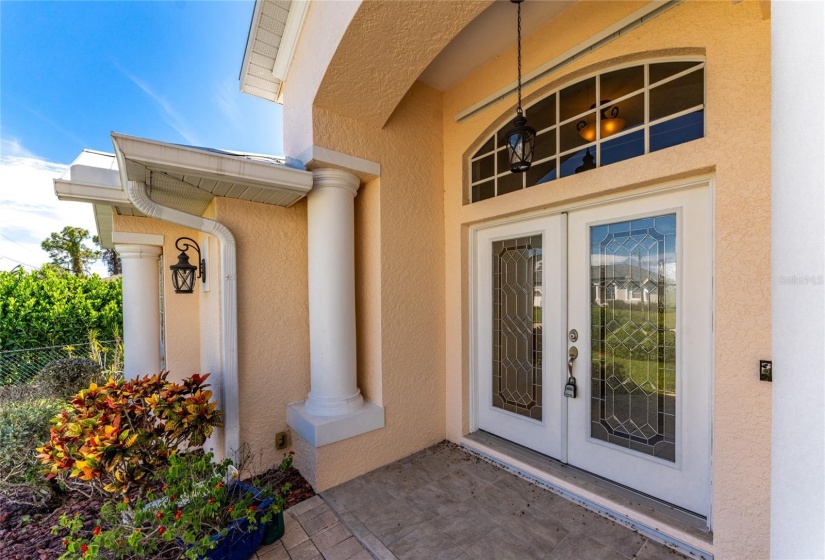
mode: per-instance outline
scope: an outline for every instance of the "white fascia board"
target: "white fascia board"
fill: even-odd
[[[277,52],[274,66],[272,72],[273,77],[279,81],[276,97],[278,103],[282,103],[283,82],[285,81],[292,62],[299,38],[307,15],[310,2],[309,0],[292,0],[283,35]]]
[[[117,167],[112,168],[108,168],[79,164],[72,164],[69,169],[69,173],[67,179],[74,183],[100,186],[121,189],[119,174]]]
[[[54,179],[54,188],[57,198],[62,201],[71,201],[114,206],[131,206],[131,202],[126,194],[120,187],[119,181],[117,187],[103,186],[95,184],[86,184],[63,179]]]
[[[312,187],[312,176],[310,172],[279,165],[270,164],[235,156],[129,136],[117,133],[111,135],[126,159],[133,160],[149,167],[161,168],[169,172],[245,183],[267,189],[286,191],[302,196],[307,194]]]

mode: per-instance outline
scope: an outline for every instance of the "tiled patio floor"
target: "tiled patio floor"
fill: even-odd
[[[322,493],[324,499],[351,531],[375,557],[380,559],[465,560],[540,560],[624,560],[636,558],[643,560],[676,560],[685,557],[635,532],[490,464],[452,444],[442,443]]]
[[[284,512],[285,534],[280,540],[271,545],[260,548],[257,552],[257,560],[370,560],[372,557],[341,522],[339,518],[318,495],[290,508]]]

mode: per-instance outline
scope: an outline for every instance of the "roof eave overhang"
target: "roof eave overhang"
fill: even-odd
[[[101,246],[108,249],[113,249],[112,234],[113,228],[112,207],[133,207],[126,194],[121,188],[119,176],[117,170],[75,164],[70,166],[68,173],[62,177],[53,181],[55,194],[59,200],[88,203],[92,204],[97,233]],[[75,181],[74,177],[83,177]]]
[[[188,147],[129,136],[118,133],[111,134],[115,149],[126,160],[131,160],[149,167],[162,169],[168,172],[224,180],[238,181],[264,189],[283,191],[303,197],[312,189],[312,176],[310,172],[280,165],[276,165]]]
[[[309,0],[292,0],[286,8],[272,0],[256,0],[247,40],[240,75],[240,91],[277,103],[283,103],[283,86],[289,71],[308,10]],[[282,16],[284,11],[288,12],[283,22],[275,21],[278,26],[274,29],[267,29],[263,21],[277,15],[272,12],[279,12]],[[263,43],[264,48],[257,49],[258,42]]]

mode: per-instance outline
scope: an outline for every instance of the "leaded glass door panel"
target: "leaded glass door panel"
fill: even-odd
[[[712,245],[709,189],[697,188],[607,204],[570,212],[568,258],[569,328],[575,328],[582,335],[574,344],[580,353],[573,370],[581,391],[576,399],[568,399],[568,463],[707,517],[710,509],[710,398],[712,326]]]
[[[563,412],[559,396],[561,341],[561,325],[559,321],[564,308],[559,282],[562,269],[561,246],[563,239],[562,216],[558,215],[479,230],[475,233],[474,256],[476,263],[475,284],[475,391],[478,399],[477,416],[479,428],[554,457],[559,457],[561,452],[561,424]]]

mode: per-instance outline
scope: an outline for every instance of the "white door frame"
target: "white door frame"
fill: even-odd
[[[478,334],[476,302],[479,295],[478,279],[476,273],[477,268],[478,232],[490,228],[556,214],[565,214],[575,210],[614,203],[620,201],[652,196],[670,191],[686,190],[701,187],[707,188],[710,207],[711,245],[710,263],[713,277],[715,280],[715,177],[709,174],[687,179],[673,180],[618,196],[600,195],[589,200],[560,206],[551,210],[527,211],[521,215],[495,219],[469,227],[468,277],[469,283],[469,398],[469,428],[471,433],[479,429],[478,411],[479,405],[479,385],[477,379],[478,363]],[[714,329],[710,343],[710,375],[708,391],[708,460],[709,494],[710,505],[707,516],[708,528],[712,527],[712,508],[714,491],[713,466],[714,389],[715,385],[715,334],[716,284],[714,279],[711,291],[711,321]],[[567,463],[567,399],[563,398],[562,454],[560,461]],[[567,275],[563,275],[561,290],[567,299]],[[568,319],[566,306],[563,318],[566,330]],[[565,372],[567,365],[566,353],[562,357]],[[565,253],[563,257],[566,263],[566,237],[563,244]],[[564,236],[568,228],[564,228]]]

